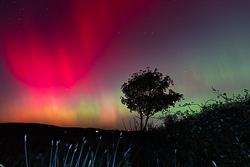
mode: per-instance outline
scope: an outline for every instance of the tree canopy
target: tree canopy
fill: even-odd
[[[126,105],[130,112],[136,111],[140,116],[141,126],[141,130],[146,130],[146,126],[149,118],[155,114],[160,111],[166,112],[169,107],[172,106],[174,107],[176,102],[181,100],[183,97],[183,95],[175,92],[172,89],[168,89],[171,84],[174,85],[173,81],[168,75],[164,77],[162,73],[158,72],[157,68],[153,71],[148,68],[144,71],[140,70],[139,72],[133,74],[126,84],[125,82],[121,87],[123,94],[124,92],[124,97],[121,97],[122,104]],[[144,128],[143,127],[143,117],[146,117]]]

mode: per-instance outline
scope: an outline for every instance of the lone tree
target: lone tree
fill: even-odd
[[[172,79],[168,76],[163,77],[162,73],[158,72],[157,68],[153,71],[148,68],[144,71],[140,70],[139,73],[134,73],[131,77],[133,78],[128,79],[128,83],[124,83],[121,87],[122,91],[125,95],[123,98],[121,95],[121,100],[122,104],[127,105],[127,108],[130,109],[130,112],[135,111],[140,115],[140,119],[141,131],[146,129],[147,124],[149,118],[153,116],[156,112],[162,111],[162,113],[166,112],[170,106],[175,106],[175,102],[183,99],[183,94],[175,93],[173,90],[167,88],[171,85],[174,85]],[[145,123],[143,129],[143,117],[146,117]]]

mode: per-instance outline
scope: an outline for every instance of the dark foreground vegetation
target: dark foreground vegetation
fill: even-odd
[[[206,167],[215,166],[250,166],[250,107],[250,96],[248,90],[245,89],[245,95],[240,95],[229,98],[225,93],[221,93],[213,88],[213,90],[219,101],[209,100],[204,104],[199,105],[202,109],[198,112],[196,112],[191,110],[184,113],[177,113],[174,115],[165,117],[165,126],[163,127],[156,128],[153,130],[160,134],[157,139],[151,141],[156,153],[155,155],[158,159],[160,166],[202,166]],[[184,105],[192,106],[192,104],[186,104]]]
[[[189,106],[191,110],[184,112],[178,112],[173,115],[168,115],[164,117],[164,125],[157,127],[153,127],[150,131],[140,132],[99,131],[99,132],[92,131],[76,133],[51,133],[27,134],[27,143],[24,139],[24,134],[10,134],[2,135],[0,139],[0,164],[6,166],[26,166],[26,162],[30,167],[61,166],[69,166],[73,167],[80,166],[139,166],[143,167],[152,166],[186,167],[191,166],[207,167],[218,166],[239,166],[243,167],[250,166],[250,130],[250,97],[247,89],[244,95],[233,96],[231,99],[225,94],[213,89],[219,99],[215,101],[210,100],[205,103],[200,105],[200,111],[192,111],[192,104],[186,104],[183,106]]]

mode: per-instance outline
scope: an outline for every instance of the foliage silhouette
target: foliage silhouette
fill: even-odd
[[[128,83],[124,83],[121,87],[122,91],[125,95],[125,97],[121,97],[122,104],[127,105],[127,108],[130,109],[130,112],[134,111],[138,113],[140,119],[141,131],[146,130],[147,122],[148,124],[148,119],[161,110],[164,114],[170,106],[175,106],[175,102],[183,99],[183,95],[175,92],[169,88],[168,93],[166,92],[170,85],[174,85],[172,79],[168,76],[163,77],[162,73],[158,72],[157,68],[153,71],[148,68],[144,71],[140,70],[139,73],[134,73],[128,81]],[[143,127],[143,118],[146,117],[144,128]]]
[[[154,149],[162,149],[165,151],[159,152],[159,156],[164,157],[169,157],[169,159],[174,159],[173,155],[166,153],[165,149],[173,153],[175,149],[177,149],[177,160],[181,160],[182,166],[190,165],[187,166],[215,166],[214,163],[218,166],[250,166],[250,160],[249,162],[250,152],[249,132],[250,124],[250,97],[249,90],[245,89],[245,95],[241,95],[230,97],[228,97],[226,93],[220,93],[217,89],[211,88],[219,100],[208,100],[205,104],[200,104],[200,111],[198,112],[193,111],[179,112],[174,115],[169,115],[165,119],[165,126],[153,129],[153,131],[160,132],[158,136],[163,136],[162,138],[166,140],[164,145],[162,144]],[[189,103],[184,105],[184,106],[198,105]],[[171,142],[171,147],[167,144]],[[212,101],[215,103],[209,104]],[[168,162],[161,162],[167,164]]]

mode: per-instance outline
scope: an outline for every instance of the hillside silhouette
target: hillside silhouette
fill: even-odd
[[[61,127],[52,125],[36,123],[0,123],[0,132],[1,134],[12,133],[10,134],[17,133],[21,133],[19,134],[28,133],[74,133],[89,132],[93,132],[97,131],[102,132],[100,131],[106,131],[102,129],[88,128],[70,127]]]

